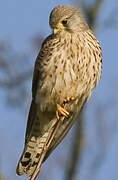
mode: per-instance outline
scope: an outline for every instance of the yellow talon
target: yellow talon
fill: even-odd
[[[69,113],[68,111],[67,111],[58,104],[57,105],[57,109],[56,113],[58,120],[59,118],[59,114],[64,115],[62,116],[68,117]]]

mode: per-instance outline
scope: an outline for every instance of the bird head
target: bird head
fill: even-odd
[[[76,7],[72,6],[66,6],[62,5],[64,6],[58,6],[53,9],[50,15],[50,18],[49,23],[54,32],[54,34],[60,32],[64,30],[65,31],[71,32],[80,31],[88,29],[88,26],[86,22],[80,9]]]

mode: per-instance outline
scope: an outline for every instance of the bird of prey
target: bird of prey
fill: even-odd
[[[72,126],[86,101],[90,98],[92,91],[96,86],[99,80],[101,75],[102,63],[102,55],[101,48],[99,42],[94,35],[87,24],[80,9],[76,7],[68,5],[62,5],[54,8],[50,15],[49,23],[53,31],[44,41],[41,48],[36,60],[34,69],[32,89],[32,100],[28,118],[26,133],[25,146],[17,167],[17,174],[19,175],[26,174],[30,180],[35,180],[40,170],[42,164],[61,141],[67,133]]]

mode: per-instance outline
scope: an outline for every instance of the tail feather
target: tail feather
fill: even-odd
[[[26,138],[24,150],[20,159],[17,167],[16,172],[19,175],[26,174],[27,176],[31,178],[33,175],[36,169],[39,162],[41,161],[41,165],[42,164],[44,156],[45,147],[47,143],[50,139],[50,135],[53,131],[54,129],[55,123],[57,120],[56,118],[52,119],[52,118],[53,117],[49,118],[49,114],[45,114],[38,111],[37,110],[37,106],[34,102],[33,104],[32,102],[28,119],[28,123],[26,133]],[[44,119],[43,120],[43,121],[40,120]],[[48,124],[47,122],[48,120]]]
[[[33,136],[31,138],[25,147],[24,151],[18,164],[17,170],[17,174],[20,175],[24,174],[24,172],[27,176],[31,177],[35,170],[35,168],[36,168],[42,153],[48,136],[49,136],[49,132],[45,132],[43,136],[41,138],[37,138]]]

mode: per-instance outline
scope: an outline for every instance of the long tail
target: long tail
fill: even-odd
[[[42,125],[39,119],[39,115],[41,119],[42,117],[42,115],[39,113],[38,115],[36,108],[37,110],[37,105],[33,102],[32,102],[28,119],[27,129],[26,134],[26,140],[24,150],[18,164],[16,172],[19,175],[26,174],[32,180],[34,180],[36,177],[38,173],[35,173],[35,171],[37,171],[39,172],[40,170],[41,165],[47,150],[46,151],[47,146],[51,140],[52,134],[54,130],[55,124],[56,126],[57,119],[55,119],[51,120],[48,124],[48,126],[44,131],[44,127],[46,123],[46,121],[45,119],[44,121],[45,123]],[[43,118],[45,118],[44,115],[43,116]],[[37,169],[37,165],[38,167],[38,171]]]

